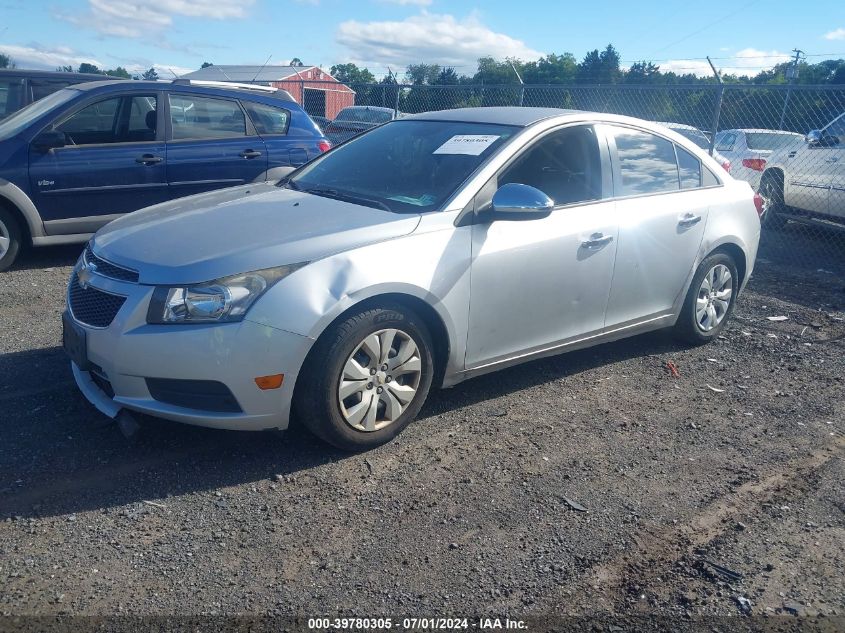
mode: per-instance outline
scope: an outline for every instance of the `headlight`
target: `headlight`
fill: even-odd
[[[210,282],[186,287],[156,287],[148,309],[147,322],[153,324],[229,322],[242,320],[249,308],[268,288],[306,264],[300,263],[235,275]]]

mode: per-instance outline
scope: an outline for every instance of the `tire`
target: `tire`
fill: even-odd
[[[21,248],[23,239],[23,232],[17,219],[14,214],[7,209],[0,207],[0,272],[7,270],[13,264],[17,257]]]
[[[740,281],[734,260],[727,253],[717,252],[704,259],[696,271],[686,297],[681,313],[675,326],[675,333],[677,337],[687,342],[698,345],[709,342],[717,337],[723,330],[733,311],[739,287]],[[724,292],[728,290],[727,285],[730,285],[730,294],[726,297]],[[725,271],[731,276],[729,280],[723,276]]]
[[[787,221],[782,215],[786,209],[784,199],[783,178],[773,173],[766,173],[763,177],[759,189],[759,193],[764,198],[765,211],[762,219],[762,223],[765,228],[771,230],[778,230],[782,228],[786,225]]]
[[[406,307],[396,303],[362,310],[331,325],[318,340],[308,358],[298,381],[294,401],[295,417],[315,435],[335,447],[349,451],[368,450],[392,440],[416,417],[430,390],[434,369],[431,336],[423,320]],[[385,365],[382,349],[390,341]],[[381,355],[377,362],[373,361],[376,355]]]

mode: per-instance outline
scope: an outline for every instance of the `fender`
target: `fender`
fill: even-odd
[[[13,183],[4,179],[0,178],[0,198],[8,202],[21,213],[28,229],[29,234],[35,241],[35,239],[46,235],[43,223],[39,213],[29,197],[23,190]]]

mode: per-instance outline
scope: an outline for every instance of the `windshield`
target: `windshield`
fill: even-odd
[[[0,121],[0,141],[16,135],[26,128],[35,120],[53,108],[63,104],[79,94],[79,91],[72,89],[63,89],[33,103],[18,111],[7,118]]]
[[[349,108],[341,111],[336,118],[337,121],[347,121],[371,123],[383,123],[392,120],[392,111],[382,111],[363,108]]]
[[[775,150],[792,143],[801,138],[799,134],[781,133],[756,132],[752,133],[746,133],[746,141],[748,149],[761,150]]]
[[[421,213],[439,209],[465,179],[521,129],[511,126],[475,123],[401,120],[376,128],[340,146],[305,166],[288,179],[281,182],[291,188],[401,213]]]

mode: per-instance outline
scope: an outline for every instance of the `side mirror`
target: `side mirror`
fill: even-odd
[[[492,212],[494,220],[527,220],[545,217],[549,215],[555,205],[552,199],[540,190],[528,185],[516,183],[508,183],[499,188],[495,193],[492,199]]]
[[[818,145],[822,138],[822,134],[820,130],[816,129],[809,131],[805,136],[805,142],[810,145]]]
[[[54,148],[64,147],[67,143],[66,136],[63,132],[56,130],[45,130],[33,140],[32,145],[39,151],[45,153]]]

